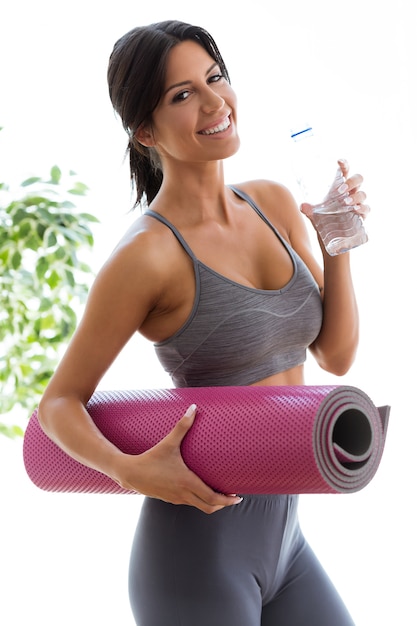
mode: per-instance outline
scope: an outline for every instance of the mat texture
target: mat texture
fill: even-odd
[[[191,403],[197,404],[198,410],[195,422],[183,441],[181,450],[185,463],[214,489],[224,493],[253,494],[317,493],[345,493],[358,491],[366,486],[376,473],[383,453],[389,410],[389,406],[377,408],[366,394],[357,388],[348,386],[252,386],[240,387],[186,388],[125,391],[96,391],[87,406],[90,415],[104,435],[124,452],[131,454],[141,454],[166,436]],[[25,434],[23,452],[26,471],[35,485],[47,491],[101,493],[128,493],[107,476],[84,466],[70,457],[46,436],[39,425],[36,410],[30,418]]]

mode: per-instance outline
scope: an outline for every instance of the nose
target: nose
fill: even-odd
[[[225,102],[223,98],[211,88],[208,85],[202,97],[202,110],[206,113],[211,113],[215,111],[219,110],[224,106]]]

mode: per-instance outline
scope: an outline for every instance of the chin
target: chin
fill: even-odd
[[[238,151],[240,147],[240,138],[236,135],[235,139],[228,149],[225,150],[226,154],[223,158],[228,158],[236,154]]]

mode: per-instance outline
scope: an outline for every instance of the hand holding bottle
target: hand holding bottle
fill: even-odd
[[[363,223],[363,219],[369,211],[369,207],[363,204],[367,195],[359,189],[364,179],[358,174],[348,178],[349,166],[345,160],[329,160],[327,150],[319,143],[318,139],[311,126],[303,125],[291,133],[293,148],[292,155],[297,181],[305,201],[301,206],[301,211],[309,217],[323,242],[329,255],[337,255],[365,243],[368,239]],[[330,181],[334,171],[334,179]]]
[[[366,242],[368,238],[363,224],[363,220],[369,212],[369,206],[365,204],[366,194],[360,188],[364,178],[358,173],[348,179],[349,166],[345,160],[339,160],[335,178],[324,199],[317,204],[302,203],[301,210],[312,222],[320,236],[329,254],[333,256],[345,252]]]

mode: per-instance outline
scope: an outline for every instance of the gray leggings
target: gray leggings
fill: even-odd
[[[145,498],[132,548],[129,577],[129,590],[132,609],[137,626],[353,626],[353,621],[332,584],[301,533],[297,513],[298,496],[246,496],[240,504],[223,509],[211,515],[207,515],[192,507],[171,505],[155,499]]]

